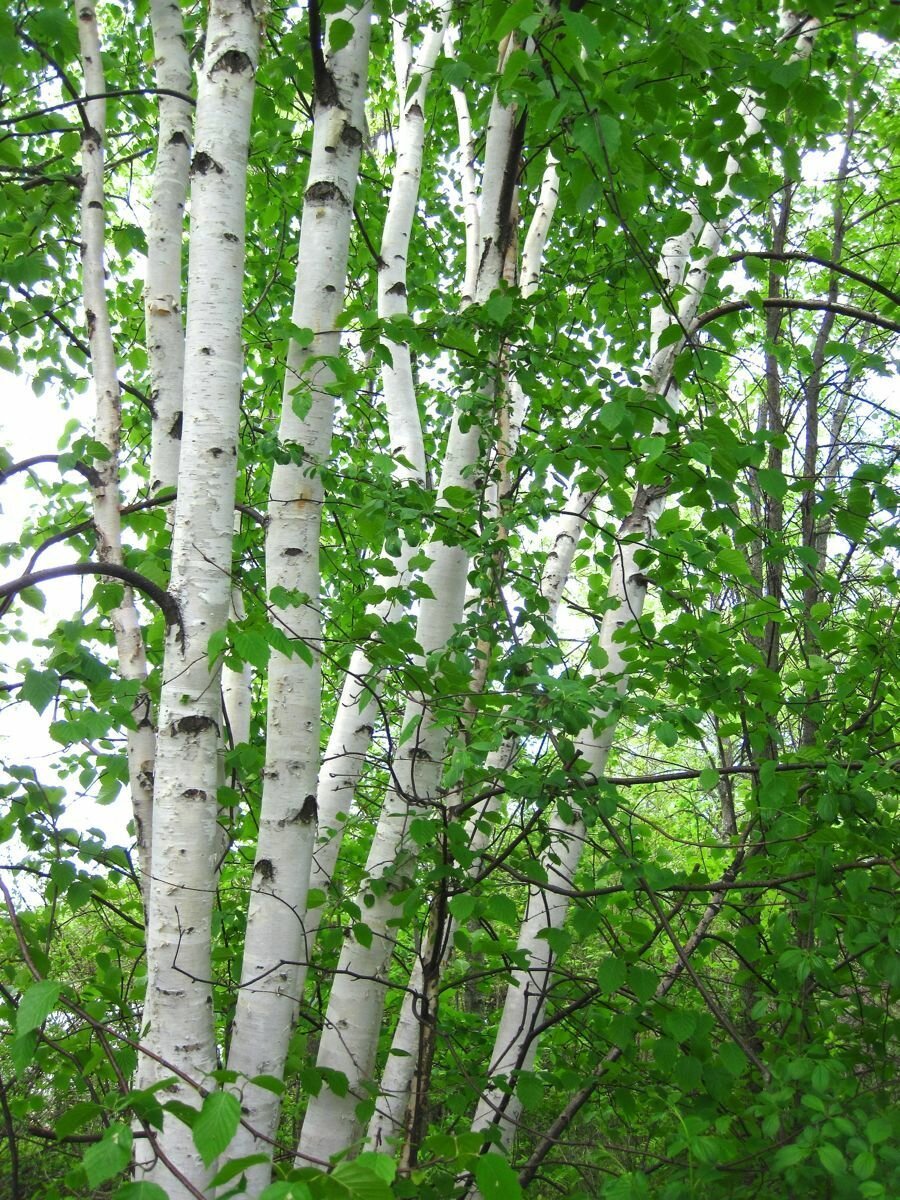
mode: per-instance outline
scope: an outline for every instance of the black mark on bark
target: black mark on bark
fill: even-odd
[[[336,106],[339,102],[339,92],[333,76],[326,66],[323,48],[321,14],[318,0],[310,0],[308,8],[309,14],[309,37],[313,67],[315,106],[324,108]]]
[[[232,74],[239,74],[247,70],[253,71],[252,61],[246,53],[235,49],[231,49],[225,52],[211,68],[210,76],[221,70],[227,71]]]
[[[172,728],[173,732],[190,733],[199,733],[209,729],[215,729],[218,733],[218,726],[216,722],[210,718],[200,715],[190,715],[173,722]]]
[[[346,207],[348,203],[342,192],[335,184],[328,181],[320,181],[313,184],[307,189],[304,199],[311,203],[339,202]]]
[[[205,175],[212,171],[222,174],[224,169],[205,151],[200,151],[194,157],[191,168],[191,174]]]

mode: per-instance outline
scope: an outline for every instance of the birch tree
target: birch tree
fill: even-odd
[[[3,743],[0,1191],[21,1197],[392,1197],[892,1195],[900,1188],[890,1116],[896,1053],[892,814],[896,805],[897,417],[890,389],[898,330],[893,137],[896,11],[764,6],[390,3],[281,9],[216,0],[205,11],[168,0],[133,7],[83,0],[1,14],[2,366],[51,396],[63,415],[41,454],[2,452],[3,501],[29,509],[0,551],[4,710],[48,731],[51,753]],[[123,839],[80,817],[87,796],[131,824]],[[37,622],[67,586],[74,615]]]

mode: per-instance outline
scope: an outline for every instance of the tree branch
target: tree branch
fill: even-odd
[[[182,638],[184,634],[183,620],[177,601],[165,590],[145,576],[129,568],[113,563],[103,564],[91,562],[83,562],[34,572],[0,585],[0,597],[12,596],[30,587],[37,586],[49,580],[71,576],[97,575],[119,579],[139,591],[157,604],[163,613],[167,627],[176,625]]]
[[[0,127],[13,125],[72,107],[81,107],[89,102],[111,98],[139,95],[165,95],[174,97],[194,106],[197,101],[192,97],[172,89],[165,88],[145,87],[141,88],[118,89],[96,94],[89,94],[4,119],[0,119]]]
[[[791,309],[832,312],[885,329],[891,332],[900,333],[900,323],[859,307],[820,300],[809,300],[780,297],[766,297],[759,301],[735,301],[724,303],[698,316],[689,329],[689,336],[694,334],[706,325],[722,317],[735,312],[754,310],[760,302],[764,309]]]
[[[728,262],[737,263],[751,257],[763,260],[803,262],[820,266],[857,282],[882,295],[900,307],[900,295],[877,281],[869,277],[821,256],[795,251],[784,251],[780,252],[759,250],[748,250],[732,254],[728,258]]]

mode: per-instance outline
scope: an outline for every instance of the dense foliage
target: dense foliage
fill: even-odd
[[[0,1192],[4,1196],[162,1198],[162,1183],[129,1174],[135,1146],[166,1146],[162,1120],[186,1123],[217,1183],[184,1195],[236,1196],[259,1151],[229,1157],[247,1081],[229,1062],[249,900],[283,869],[258,853],[273,659],[321,671],[321,767],[355,649],[367,655],[354,704],[372,728],[341,814],[338,865],[305,900],[320,928],[283,1070],[257,1073],[254,1087],[282,1098],[267,1198],[464,1196],[603,1197],[607,1200],[900,1195],[896,1086],[900,930],[893,901],[900,699],[897,353],[896,7],[816,1],[781,25],[773,6],[737,1],[457,3],[428,88],[420,190],[400,313],[377,298],[404,106],[419,77],[393,82],[392,27],[419,47],[432,7],[398,0],[375,3],[365,127],[338,350],[292,317],[297,245],[322,84],[322,23],[330,56],[348,46],[359,12],[275,5],[264,18],[250,144],[231,616],[203,649],[215,696],[222,666],[250,705],[244,734],[222,719],[210,956],[216,1063],[198,1079],[185,1059],[141,1075],[148,897],[138,852],[67,820],[67,805],[86,790],[108,805],[130,805],[126,732],[154,719],[179,617],[168,597],[175,487],[150,471],[159,412],[143,304],[160,106],[148,1],[98,4],[107,98],[104,173],[106,292],[122,402],[119,445],[76,415],[38,461],[0,450],[5,487],[26,487],[32,508],[18,541],[2,546],[2,701],[31,707],[59,748],[52,770],[4,749],[0,819],[5,908],[0,927]],[[78,6],[12,1],[0,14],[0,364],[79,413],[99,367],[81,267],[86,109]],[[382,1010],[374,1069],[359,1083],[317,1057],[341,954],[383,937],[368,914],[387,896],[392,957],[379,995],[361,991],[358,1006]],[[497,101],[515,116],[505,268],[487,296],[467,292],[467,172],[484,169],[489,112]],[[273,467],[312,474],[321,484],[320,595],[266,582]],[[400,1013],[411,988],[418,1033],[412,1102],[398,1132],[365,1143]],[[309,1098],[349,1093],[362,1131],[336,1165],[293,1161]],[[549,959],[541,1007],[513,1069],[497,1069],[499,1015],[528,975],[525,913]],[[436,546],[461,554],[466,600],[448,638],[424,645],[421,632]],[[387,428],[384,373],[408,345],[426,463],[421,473]],[[318,410],[308,375],[323,364],[337,411],[327,456],[278,433],[282,396],[301,424]],[[37,636],[34,615],[61,579],[37,574],[51,545],[63,574],[82,569],[79,610]],[[137,587],[148,674],[122,673],[111,618]],[[538,276],[525,278],[526,235],[544,202],[549,153],[558,161],[558,195]],[[111,462],[121,502],[122,562],[103,557],[97,504]],[[396,853],[376,874],[366,860],[380,814],[400,796],[406,805]],[[452,422],[477,434],[478,458],[449,486],[441,477]],[[205,6],[182,11],[192,69],[204,59]],[[306,637],[278,613],[317,609],[322,631]],[[784,30],[815,20],[812,51],[801,57]],[[567,538],[575,547],[558,614],[554,578]],[[437,786],[416,788],[417,757],[440,760]],[[665,252],[688,237],[682,277],[666,277]],[[289,345],[313,356],[284,388]],[[460,152],[459,98],[467,104],[473,138]]]

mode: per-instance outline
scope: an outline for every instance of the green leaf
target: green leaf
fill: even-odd
[[[724,575],[733,575],[736,579],[748,581],[752,579],[752,574],[744,554],[738,548],[721,548],[716,557],[717,566]]]
[[[817,1148],[817,1155],[822,1165],[829,1174],[836,1175],[841,1173],[846,1169],[846,1165],[844,1157],[841,1151],[837,1147],[832,1144],[826,1144]]]
[[[38,611],[45,612],[46,600],[44,594],[36,587],[28,587],[19,592],[19,597],[26,605]]]
[[[869,1150],[864,1150],[855,1156],[852,1165],[852,1169],[855,1176],[861,1180],[866,1180],[871,1178],[877,1168],[877,1161],[875,1155]]]
[[[795,1166],[804,1161],[808,1155],[808,1150],[795,1143],[780,1148],[773,1159],[776,1170],[782,1170],[789,1167]]]
[[[21,1077],[32,1062],[38,1043],[38,1032],[36,1029],[14,1039],[10,1047],[10,1056],[17,1075]]]
[[[54,1123],[53,1127],[57,1137],[64,1138],[84,1128],[84,1126],[95,1120],[103,1111],[102,1107],[97,1103],[89,1101],[77,1101],[69,1106]]]
[[[397,1161],[388,1155],[371,1151],[363,1151],[353,1160],[356,1164],[364,1167],[389,1184],[394,1181],[397,1171]]]
[[[512,313],[514,305],[514,297],[511,291],[499,291],[493,293],[484,304],[484,313],[493,324],[504,325]]]
[[[214,1091],[205,1097],[199,1115],[194,1122],[192,1130],[193,1141],[205,1165],[209,1166],[229,1145],[236,1131],[240,1121],[240,1103],[236,1096],[224,1091]]]
[[[354,1161],[339,1163],[330,1174],[330,1181],[341,1186],[341,1191],[329,1189],[336,1198],[346,1196],[346,1200],[392,1200],[390,1181],[384,1177],[384,1172],[381,1166],[376,1169],[370,1164]]]
[[[743,1074],[748,1065],[747,1057],[741,1049],[733,1042],[726,1042],[720,1047],[719,1056],[727,1071],[736,1078]]]
[[[441,493],[441,500],[448,506],[461,511],[465,511],[473,506],[475,498],[471,490],[460,486],[451,485],[443,489]]]
[[[90,1188],[96,1188],[125,1169],[130,1162],[133,1139],[132,1129],[123,1124],[116,1124],[109,1127],[104,1133],[102,1140],[88,1147],[84,1154],[82,1162]]]
[[[690,1038],[696,1028],[697,1020],[696,1014],[690,1010],[680,1009],[675,1009],[665,1015],[663,1023],[668,1033],[678,1042],[685,1042]]]
[[[354,27],[350,21],[342,18],[332,18],[328,25],[327,39],[329,53],[335,53],[347,46],[353,37]]]
[[[31,669],[27,671],[19,694],[21,699],[30,704],[40,715],[55,697],[59,686],[59,676],[54,670],[40,671]]]
[[[867,1122],[865,1128],[866,1135],[870,1143],[876,1145],[893,1137],[893,1126],[891,1120],[885,1116],[877,1116]]]
[[[17,1009],[16,1026],[17,1036],[20,1037],[40,1027],[52,1011],[56,1008],[62,985],[52,980],[43,980],[33,984],[22,996]]]
[[[545,1097],[545,1086],[532,1072],[520,1072],[516,1085],[516,1092],[524,1108],[528,1111],[535,1111],[543,1104]]]
[[[519,922],[519,916],[516,904],[509,896],[500,893],[488,898],[484,905],[484,913],[487,918],[515,928]]]
[[[465,922],[471,917],[475,909],[476,903],[475,897],[467,893],[462,893],[452,897],[449,902],[448,907],[455,920],[459,922]]]
[[[517,2],[506,8],[503,15],[490,34],[491,39],[496,42],[501,40],[512,31],[521,27],[522,23],[534,14],[534,0],[517,0]]]
[[[307,1184],[303,1181],[289,1182],[280,1181],[268,1185],[259,1195],[259,1200],[313,1200],[313,1194]]]
[[[662,722],[654,726],[654,732],[656,736],[665,746],[672,747],[678,742],[678,733],[674,726],[668,722]]]
[[[673,345],[681,341],[684,336],[684,332],[679,324],[673,323],[665,328],[660,335],[657,344],[657,349],[662,349],[668,346]]]
[[[279,1096],[284,1094],[285,1086],[283,1080],[270,1074],[262,1074],[250,1077],[249,1082],[257,1087],[261,1088]]]
[[[868,513],[855,512],[848,509],[840,509],[835,513],[834,518],[835,525],[839,532],[849,540],[855,543],[861,542],[865,537],[868,521]]]
[[[193,1128],[199,1117],[199,1110],[179,1100],[169,1100],[163,1106],[164,1110],[175,1116],[179,1120],[190,1128]]]
[[[627,410],[624,402],[620,400],[612,400],[606,402],[601,408],[599,414],[599,423],[609,430],[613,430],[623,423]]]
[[[321,1067],[317,1069],[319,1074],[326,1085],[336,1096],[343,1097],[347,1095],[349,1091],[349,1082],[345,1073],[332,1068]]]
[[[218,1186],[244,1173],[249,1167],[262,1164],[270,1161],[270,1156],[261,1153],[228,1160],[214,1176],[210,1182],[210,1186]]]
[[[521,1200],[522,1192],[517,1176],[504,1157],[498,1153],[491,1151],[479,1158],[475,1168],[475,1178],[483,1200]]]
[[[597,970],[597,979],[600,989],[603,993],[610,994],[615,992],[624,985],[627,973],[626,963],[620,958],[607,957],[599,966]]]
[[[611,159],[615,156],[621,145],[621,125],[616,119],[608,115],[602,114],[596,119],[606,152]]]
[[[122,1184],[114,1194],[114,1200],[168,1200],[168,1194],[160,1185],[147,1181],[134,1181]]]
[[[367,949],[371,947],[373,939],[373,933],[370,927],[361,921],[353,925],[352,929],[353,935],[356,940],[362,947]]]
[[[760,468],[757,472],[757,477],[761,488],[769,495],[781,499],[787,494],[788,484],[784,474],[780,471],[768,468]]]

